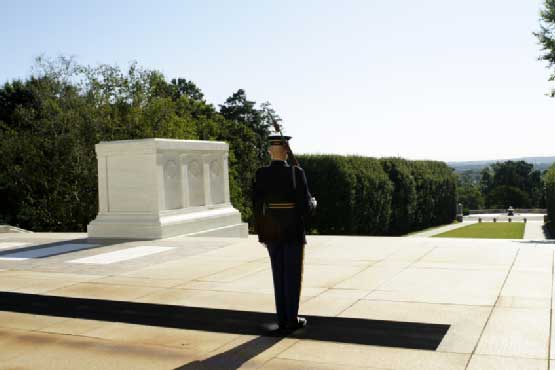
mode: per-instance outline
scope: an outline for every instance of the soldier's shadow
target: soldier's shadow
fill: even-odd
[[[283,339],[282,337],[270,337],[260,336],[231,349],[200,361],[194,361],[177,368],[173,370],[212,370],[216,369],[220,370],[224,369],[227,370],[238,369],[245,363],[273,346]]]

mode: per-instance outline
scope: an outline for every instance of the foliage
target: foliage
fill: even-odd
[[[549,78],[550,82],[555,80],[555,0],[544,0],[544,9],[542,9],[540,13],[541,23],[539,32],[534,33],[542,47],[542,53],[539,58],[539,59],[547,62],[548,68],[552,70]],[[555,89],[552,89],[550,93],[550,97],[555,97]]]
[[[456,177],[451,169],[444,162],[424,161],[412,161],[410,162],[413,177],[415,178],[417,199],[417,204],[414,223],[415,229],[421,229],[450,222],[456,217]]]
[[[452,166],[449,167],[453,168],[458,177],[458,183],[473,184],[479,184],[480,182],[481,175],[480,171],[475,170],[471,170],[457,171],[456,167]]]
[[[231,142],[231,151],[238,160],[234,163],[236,172],[238,184],[233,190],[237,195],[235,205],[242,213],[244,219],[253,223],[251,207],[251,195],[250,191],[256,169],[268,163],[269,159],[267,138],[271,124],[271,120],[279,117],[268,103],[263,103],[259,110],[254,101],[249,101],[244,90],[239,89],[220,106],[220,113],[227,123],[225,133],[219,139]]]
[[[512,205],[515,208],[529,208],[530,204],[530,200],[528,194],[520,189],[514,186],[504,185],[500,185],[495,187],[488,195],[488,203],[489,207],[497,209],[504,209]]]
[[[493,187],[503,185],[516,187],[522,190],[528,189],[533,185],[533,181],[539,179],[539,176],[533,177],[531,176],[539,171],[533,171],[533,165],[522,161],[508,161],[500,163],[496,163],[491,166],[494,172],[493,183]]]
[[[547,210],[548,218],[548,222],[553,226],[555,223],[555,163],[547,171],[544,176],[545,192],[545,201]]]
[[[481,171],[480,184],[480,190],[484,197],[489,193],[493,186],[493,177],[494,175],[492,169],[488,166]]]
[[[462,204],[465,210],[471,210],[484,209],[485,205],[484,197],[483,196],[478,185],[471,184],[465,183],[459,183],[458,188],[458,203]]]
[[[363,159],[356,157],[346,157],[334,155],[303,155],[298,157],[307,176],[310,189],[312,193],[318,200],[318,211],[309,219],[307,224],[308,230],[322,234],[370,234],[384,227],[382,221],[388,221],[389,215],[389,207],[371,208],[388,202],[390,198],[391,186],[383,171],[375,163],[365,164]]]
[[[525,224],[521,222],[499,222],[495,223],[491,222],[483,222],[455,229],[439,234],[433,235],[433,237],[452,238],[476,238],[499,239],[522,239],[524,234]]]
[[[45,76],[31,79],[25,83],[17,82],[7,84],[0,91],[0,155],[3,159],[0,168],[0,196],[8,201],[0,207],[0,218],[8,223],[38,230],[83,230],[90,219],[96,212],[96,161],[94,153],[94,145],[96,136],[94,119],[76,88],[61,81]]]
[[[181,139],[224,140],[230,144],[230,194],[233,205],[240,210],[245,221],[251,217],[250,194],[250,180],[256,168],[265,162],[264,154],[268,115],[275,114],[267,102],[258,109],[254,102],[248,100],[243,89],[235,93],[221,106],[222,113],[205,101],[201,90],[191,81],[181,78],[168,82],[160,72],[144,69],[133,62],[125,72],[111,65],[83,66],[70,59],[61,57],[55,60],[38,59],[33,76],[25,80],[8,82],[0,88],[0,155],[3,159],[0,165],[0,195],[3,199],[0,209],[0,221],[37,231],[84,231],[97,212],[97,168],[94,145],[102,141],[159,137]]]
[[[537,208],[543,205],[543,186],[540,170],[535,170],[532,164],[522,161],[507,161],[500,163],[496,163],[487,168],[482,171],[481,185],[482,193],[485,196],[486,206],[490,208],[505,208],[511,205],[514,207],[525,208]]]
[[[456,181],[452,172],[444,163],[427,161],[412,162],[398,158],[388,158],[380,160],[365,157],[330,155],[302,155],[299,159],[307,175],[310,188],[318,200],[318,212],[308,222],[309,230],[324,234],[393,235],[400,235],[409,231],[451,222],[455,219]]]
[[[485,201],[481,191],[480,179],[475,176],[476,173],[470,170],[468,170],[460,174],[457,174],[457,203],[461,203],[463,206],[463,214],[467,214],[470,209],[476,210],[477,209],[483,209],[485,206]]]
[[[378,160],[373,158],[352,156],[347,158],[348,163],[355,176],[354,199],[352,217],[350,221],[351,230],[350,234],[365,235],[376,235],[385,234],[389,228],[391,213],[391,207],[393,186]]]
[[[34,74],[26,79],[9,82],[0,88],[0,193],[3,201],[0,206],[0,221],[36,231],[84,231],[97,212],[97,164],[94,147],[97,142],[104,141],[160,137],[180,139],[220,140],[230,143],[230,194],[233,205],[240,210],[244,220],[250,221],[252,217],[250,194],[252,177],[256,169],[268,162],[267,138],[271,121],[278,117],[268,102],[260,105],[248,99],[244,90],[237,90],[218,109],[206,102],[202,91],[190,80],[179,78],[168,81],[160,72],[144,69],[133,62],[126,71],[111,65],[83,66],[68,58],[53,60],[38,59]],[[397,158],[381,159],[324,155],[307,155],[300,158],[313,192],[319,199],[319,210],[307,226],[315,232],[331,234],[398,235],[417,229],[451,222],[455,215],[456,178],[444,162],[413,162]]]
[[[384,158],[380,160],[384,170],[388,175],[393,185],[393,190],[391,208],[392,213],[388,233],[394,235],[401,235],[413,230],[413,225],[417,204],[417,197],[415,180],[412,174],[411,168],[406,160],[399,158]]]

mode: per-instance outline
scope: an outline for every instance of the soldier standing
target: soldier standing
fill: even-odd
[[[257,169],[254,186],[255,228],[260,242],[266,245],[270,257],[273,277],[275,300],[279,329],[284,330],[294,330],[307,326],[307,319],[298,316],[302,279],[304,248],[306,241],[304,226],[304,217],[316,207],[316,200],[310,195],[304,170],[297,166],[290,166],[287,162],[289,148],[288,143],[290,136],[272,135],[269,138],[269,152],[272,160],[270,165]]]

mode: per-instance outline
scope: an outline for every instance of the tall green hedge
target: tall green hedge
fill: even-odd
[[[555,223],[555,163],[547,170],[544,176],[545,192],[546,205],[548,217],[548,222],[552,227]]]
[[[409,162],[403,159],[397,158],[385,158],[380,160],[384,170],[388,174],[389,178],[393,185],[393,193],[391,207],[391,218],[388,233],[392,235],[398,235],[406,233],[413,229],[415,222],[415,217],[417,205],[417,197],[416,182]]]
[[[438,225],[450,222],[456,218],[456,178],[452,170],[444,162],[426,161],[411,161],[410,164],[415,183],[417,198],[416,209],[413,226],[415,230]]]
[[[401,235],[411,231],[451,222],[456,217],[456,179],[451,169],[444,162],[424,161],[410,161],[398,158],[387,158],[381,159],[353,156],[325,155],[301,155],[299,160],[307,175],[311,191],[318,200],[318,212],[308,220],[308,227],[310,232],[325,234],[376,235]]]
[[[390,222],[391,214],[391,206],[393,187],[387,175],[383,170],[379,161],[373,158],[355,157],[348,157],[347,161],[355,178],[355,186],[352,192],[352,197],[355,202],[351,204],[352,208],[352,217],[350,221],[351,227],[350,234],[370,235],[386,233]]]

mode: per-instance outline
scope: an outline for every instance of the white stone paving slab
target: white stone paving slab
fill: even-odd
[[[382,285],[365,298],[373,300],[380,300],[451,304],[482,305],[490,306],[494,305],[506,275],[505,271],[489,270],[453,270],[431,269],[420,269],[408,268],[403,271]]]
[[[415,322],[435,324],[447,324],[451,326],[437,350],[443,352],[472,353],[485,325],[491,310],[491,307],[463,305],[418,303],[362,300],[357,302],[338,316],[342,317],[359,318],[378,320],[385,320],[401,322]]]
[[[19,242],[0,242],[0,249],[6,249],[20,247],[29,246],[30,244],[31,243]]]
[[[24,260],[36,258],[41,258],[59,254],[64,253],[71,252],[94,247],[99,246],[98,244],[74,243],[67,243],[49,247],[32,249],[23,251],[6,254],[0,256],[0,260],[11,260],[15,261],[20,260]]]
[[[175,249],[175,247],[146,246],[138,246],[117,251],[99,254],[94,256],[86,257],[68,261],[68,263],[97,264],[110,264],[129,260],[163,252]]]
[[[495,369],[504,370],[548,370],[548,362],[543,360],[511,357],[477,355],[473,355],[467,368],[467,370],[491,370]]]
[[[528,221],[525,226],[525,230],[524,234],[523,239],[530,240],[543,240],[547,239],[543,229],[544,223],[543,221]]]
[[[544,359],[548,359],[550,319],[550,311],[546,309],[523,309],[496,307],[486,326],[475,352],[476,354],[512,357]]]
[[[381,369],[408,370],[464,370],[470,356],[469,354],[464,354],[394,348],[365,345],[358,345],[328,342],[321,342],[306,340],[301,340],[277,356],[277,358],[282,359],[319,362],[356,367],[369,366]]]
[[[555,342],[550,332],[554,245],[530,241],[423,238],[310,236],[305,257],[305,278],[300,308],[302,314],[347,317],[361,319],[447,324],[451,326],[436,351],[430,351],[288,338],[244,364],[242,368],[311,369],[450,370],[547,370]],[[27,263],[0,265],[9,270],[0,272],[0,290],[19,292],[214,308],[275,313],[272,281],[267,251],[251,236],[247,240],[174,238],[164,241],[119,243],[106,248],[87,251],[70,257],[35,260],[28,256],[14,256],[18,250],[1,250],[3,257],[30,258]],[[129,346],[134,360],[140,342],[155,344],[160,348],[170,348],[190,341],[200,359],[220,355],[248,341],[243,335],[208,354],[200,353],[196,333],[182,336],[182,332],[172,329],[112,324],[101,330],[93,323],[80,328],[69,322],[48,322],[47,315],[31,320],[24,314],[11,314],[0,317],[0,322],[22,333],[37,329],[49,334],[64,333],[69,338],[85,338],[95,345],[107,340],[118,351],[124,346]],[[84,243],[84,235],[38,234],[34,236],[14,237],[2,241],[31,243],[35,252],[65,245],[37,245],[49,240],[53,243]],[[111,368],[137,368],[134,363],[116,364],[111,353],[98,356],[108,367],[92,363],[78,367],[84,369]],[[21,355],[19,362],[4,363],[0,349],[0,368],[13,365],[25,368],[42,368],[28,358],[28,351]],[[179,255],[182,250],[200,243],[214,243],[214,248],[191,255]],[[176,247],[164,254],[141,254],[155,249],[145,248]],[[201,332],[211,346],[219,333]],[[54,348],[51,355],[62,359],[64,354],[60,348]],[[0,334],[0,348],[8,351]],[[53,363],[55,370],[69,367]],[[144,369],[159,368],[149,363]],[[90,262],[70,264],[68,260]],[[22,341],[11,347],[22,348]],[[193,360],[182,360],[180,367]],[[82,353],[97,353],[90,348]],[[160,368],[177,368],[176,364]]]

